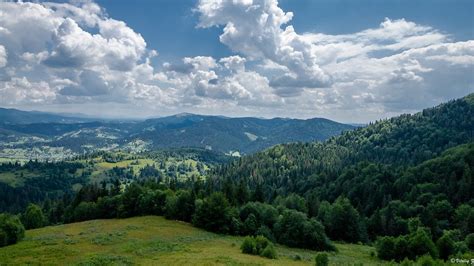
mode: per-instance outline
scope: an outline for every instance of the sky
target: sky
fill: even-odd
[[[417,111],[474,92],[474,1],[466,0],[385,1],[313,0],[147,0],[127,1],[121,0],[29,2],[0,1],[0,107],[67,113],[81,113],[94,116],[116,118],[141,118],[162,116],[184,112],[229,116],[286,117],[304,118],[323,117],[343,122],[361,123]]]

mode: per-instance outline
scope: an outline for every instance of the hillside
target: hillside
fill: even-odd
[[[172,180],[183,182],[193,179],[203,179],[210,167],[227,161],[229,157],[210,151],[202,149],[184,149],[160,150],[138,155],[122,152],[99,152],[88,155],[81,156],[71,160],[58,162],[41,162],[31,161],[24,164],[10,163],[0,164],[0,211],[16,212],[24,209],[28,203],[36,202],[42,202],[47,199],[53,200],[68,195],[72,195],[86,185],[103,183],[109,187],[118,181],[123,187],[134,181],[154,180],[168,184]]]
[[[186,223],[167,220],[161,217],[153,216],[147,216],[124,219],[98,220],[48,227],[27,231],[25,240],[11,246],[0,248],[0,264],[56,264],[79,265],[131,265],[135,264],[142,265],[286,265],[314,265],[314,251],[277,246],[278,260],[272,260],[256,256],[242,254],[239,248],[242,242],[243,237],[224,236],[204,231],[193,227]],[[330,265],[341,265],[355,261],[368,265],[383,265],[383,262],[369,255],[373,248],[361,245],[337,244],[339,252],[329,254]],[[294,260],[297,255],[302,260]]]
[[[411,218],[419,218],[423,226],[428,226],[435,240],[442,235],[443,230],[459,228],[460,219],[466,219],[474,226],[474,212],[463,218],[453,215],[464,203],[473,210],[474,172],[474,93],[463,98],[449,102],[413,115],[404,115],[370,124],[366,127],[346,132],[323,143],[290,144],[280,145],[233,162],[216,170],[212,176],[217,187],[244,182],[252,189],[262,190],[264,201],[273,202],[277,196],[289,197],[294,193],[305,198],[308,214],[324,220],[324,214],[319,210],[324,201],[333,202],[340,197],[348,198],[364,219],[369,239],[375,240],[376,236],[385,235],[400,235],[409,233],[408,223]],[[329,233],[331,239],[340,237]],[[330,227],[332,222],[328,221],[324,225]],[[445,214],[439,212],[442,207]],[[472,228],[463,233],[472,232]]]
[[[306,120],[277,118],[273,119],[245,118],[233,118],[218,116],[208,116],[189,114],[184,114],[142,121],[91,121],[85,120],[72,123],[73,119],[48,114],[2,109],[0,115],[4,115],[4,120],[0,124],[0,157],[15,159],[52,159],[56,160],[99,150],[123,150],[136,153],[153,149],[189,147],[206,149],[222,153],[236,155],[253,153],[277,144],[293,142],[325,140],[344,131],[355,128],[354,126],[338,123],[327,119],[315,118]]]

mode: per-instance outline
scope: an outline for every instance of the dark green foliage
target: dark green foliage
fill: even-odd
[[[266,246],[263,250],[260,255],[263,257],[265,257],[271,259],[277,259],[277,253],[273,244],[270,243],[270,244]]]
[[[472,234],[467,235],[465,239],[465,241],[466,245],[469,250],[474,251],[474,233],[470,233]]]
[[[329,237],[334,240],[342,240],[347,242],[356,243],[360,241],[366,241],[365,233],[365,229],[363,226],[362,221],[357,210],[353,207],[347,198],[340,197],[331,205],[327,202],[322,202],[319,209],[318,219],[320,219],[325,227]]]
[[[190,222],[194,212],[195,204],[195,199],[193,195],[190,191],[184,190],[180,190],[174,195],[171,194],[166,197],[166,209],[165,216],[169,219],[173,219],[185,221]]]
[[[122,217],[128,217],[135,216],[139,214],[140,214],[139,203],[140,196],[141,196],[143,192],[143,188],[139,185],[135,183],[133,183],[125,189],[125,191],[122,196],[121,206],[119,206],[119,216]]]
[[[23,165],[16,163],[6,163],[0,164],[0,173],[6,173],[10,172],[17,173],[22,173],[25,171],[31,172],[34,177],[30,178],[26,178],[22,186],[13,187],[0,181],[0,212],[9,212],[14,213],[23,212],[26,207],[31,203],[38,203],[48,199],[57,200],[65,195],[73,193],[72,184],[86,184],[86,177],[78,177],[73,174],[84,165],[79,163],[59,162],[44,162],[30,161]],[[19,175],[17,178],[21,178]]]
[[[196,210],[193,219],[193,224],[197,226],[205,229],[211,231],[222,233],[229,233],[230,229],[230,225],[232,220],[231,213],[231,209],[229,205],[228,201],[223,193],[217,192],[211,195],[203,200],[198,200],[196,203]]]
[[[329,262],[329,259],[327,253],[321,252],[319,252],[315,257],[315,265],[318,266],[327,266]]]
[[[155,190],[147,188],[143,192],[140,196],[138,202],[138,207],[141,211],[142,214],[155,215],[162,215],[165,213],[167,196],[166,192],[161,190]]]
[[[324,231],[324,227],[321,223],[314,219],[310,219],[303,213],[293,210],[285,210],[275,225],[275,234],[279,242],[292,247],[306,248],[316,250],[335,250],[335,247],[331,244]]]
[[[33,229],[38,228],[44,226],[47,222],[46,218],[43,213],[41,207],[35,204],[29,204],[25,211],[21,217],[22,222],[26,230],[27,229]]]
[[[449,257],[450,255],[455,254],[456,248],[455,242],[451,232],[449,231],[445,231],[443,235],[437,240],[436,244],[439,254],[440,259],[444,260],[446,261]]]
[[[279,196],[274,200],[274,204],[284,206],[285,208],[292,209],[302,212],[307,213],[308,211],[306,200],[302,197],[296,194],[293,193],[286,197],[283,197]]]
[[[372,123],[366,127],[343,133],[323,143],[296,143],[279,145],[251,156],[244,157],[214,171],[214,180],[222,178],[236,182],[246,182],[253,195],[260,195],[259,200],[272,201],[277,205],[303,211],[312,217],[317,217],[325,226],[327,235],[332,239],[350,242],[372,241],[381,236],[393,236],[392,241],[379,242],[392,247],[387,249],[394,253],[386,256],[401,261],[406,255],[411,258],[427,253],[436,258],[438,251],[435,243],[442,237],[445,230],[460,230],[462,236],[468,235],[474,229],[474,200],[472,196],[474,189],[473,175],[474,163],[474,93],[465,97],[413,115],[405,115]],[[294,200],[286,200],[294,195],[305,198],[305,208]],[[460,240],[453,240],[456,252],[462,251]],[[278,241],[280,232],[273,230]],[[439,243],[447,243],[444,237]],[[346,200],[336,200],[342,196]],[[406,249],[414,249],[411,253]]]
[[[415,259],[423,255],[427,254],[431,256],[436,258],[438,255],[438,253],[435,245],[428,234],[425,228],[419,228],[414,232],[409,235],[405,235],[396,237],[392,237],[388,236],[379,238],[376,243],[377,254],[380,259],[387,260],[394,260],[398,262],[402,261],[404,258]]]
[[[256,242],[253,236],[248,236],[246,237],[245,237],[243,242],[241,246],[242,253],[247,254],[258,254],[257,251],[256,246]]]
[[[17,216],[12,215],[8,214],[0,214],[0,247],[8,245],[14,244],[23,239],[25,233],[25,229],[20,220]]]
[[[455,210],[454,219],[454,221],[457,226],[461,232],[461,234],[466,235],[472,233],[474,233],[474,207],[471,206],[467,204],[462,204]]]
[[[266,238],[263,236],[258,236],[254,237],[252,236],[248,236],[246,237],[245,237],[243,242],[241,246],[242,253],[248,254],[257,255],[271,259],[275,259],[277,258],[277,254],[273,244]]]
[[[420,227],[414,234],[411,234],[408,240],[408,246],[407,246],[409,254],[409,258],[415,258],[418,256],[427,254],[433,256],[431,257],[438,258],[438,253],[436,247],[427,231]]]
[[[71,222],[74,221],[74,222],[90,220],[99,218],[99,210],[96,203],[94,202],[81,202],[80,204],[75,207],[72,214],[72,218]]]
[[[443,264],[438,262],[430,256],[429,255],[425,255],[416,260],[416,265],[423,266],[436,266],[441,265]]]

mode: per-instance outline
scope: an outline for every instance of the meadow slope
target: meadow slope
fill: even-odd
[[[272,260],[256,256],[242,254],[239,248],[243,238],[239,237],[218,235],[198,229],[186,223],[167,220],[162,217],[151,216],[124,219],[98,220],[48,227],[27,231],[25,239],[15,245],[0,248],[0,265],[34,264],[49,265],[190,265],[314,265],[314,260],[315,251],[288,248],[277,244],[278,260]],[[348,244],[335,244],[340,252],[330,254],[330,265],[382,265],[386,263],[370,256],[373,247]]]

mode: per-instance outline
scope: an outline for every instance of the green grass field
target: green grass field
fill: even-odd
[[[98,220],[48,227],[27,231],[25,239],[14,245],[0,248],[0,265],[95,265],[247,265],[314,265],[313,259],[316,252],[307,250],[289,248],[277,245],[278,259],[273,260],[251,255],[241,254],[240,247],[243,237],[224,236],[200,230],[186,223],[167,220],[161,217],[147,216],[126,219]],[[382,265],[383,262],[370,256],[371,247],[359,245],[335,244],[340,252],[330,254],[330,265]],[[301,260],[296,260],[297,255]]]

